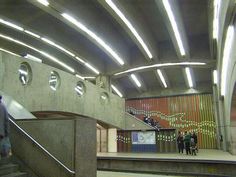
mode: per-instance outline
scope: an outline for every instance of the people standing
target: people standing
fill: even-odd
[[[1,157],[7,157],[9,155],[10,151],[10,143],[8,135],[9,137],[9,121],[8,114],[7,110],[5,106],[2,102],[2,97],[0,94],[0,151]]]
[[[191,154],[190,149],[190,144],[191,136],[186,130],[185,133],[184,139],[186,154],[189,155],[187,154]]]
[[[194,131],[191,137],[192,139],[193,137],[196,148],[196,152],[198,152],[197,142],[198,142],[197,136]]]
[[[184,140],[183,136],[179,130],[178,134],[177,141],[179,153],[182,152],[183,154],[184,144]]]

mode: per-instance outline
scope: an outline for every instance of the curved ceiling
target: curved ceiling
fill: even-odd
[[[188,78],[185,67],[189,66],[194,88],[205,88],[202,90],[210,90],[212,86],[212,70],[215,66],[215,61],[212,57],[211,48],[211,36],[210,21],[211,17],[209,12],[212,5],[208,0],[185,0],[169,1],[185,51],[185,55],[181,55],[178,42],[168,13],[162,0],[86,0],[61,0],[53,1],[48,0],[49,5],[46,6],[35,0],[1,0],[0,5],[0,19],[5,20],[4,22],[0,22],[0,34],[5,35],[23,42],[51,55],[71,67],[76,71],[72,74],[78,74],[84,76],[95,76],[99,73],[92,71],[88,65],[93,66],[102,75],[106,75],[111,76],[112,82],[122,93],[126,98],[137,97],[142,94],[151,96],[151,93],[162,92],[166,90],[173,91],[187,89],[189,88]],[[41,53],[26,47],[0,37],[0,47],[21,55],[30,54],[42,59],[44,63],[61,69],[70,72],[62,66],[49,59]],[[167,84],[167,88],[165,88],[161,78],[157,71],[157,67],[126,73],[118,77],[114,74],[142,66],[148,66],[166,63],[179,63],[181,62],[198,62],[207,63],[203,65],[167,66],[159,68]],[[124,22],[114,9],[109,4],[111,1],[129,22]],[[129,74],[135,74],[142,84],[140,88],[135,85]],[[23,28],[24,30],[15,29],[5,22],[11,22]],[[73,18],[74,22],[69,21],[61,14],[65,13]],[[139,36],[139,38],[130,30],[129,26],[133,27]],[[45,38],[54,42],[53,44],[44,40],[41,38]],[[123,66],[116,58],[120,58],[124,63]],[[38,35],[38,37],[26,32],[28,31]],[[152,56],[147,53],[147,48]],[[144,44],[140,44],[142,40]]]

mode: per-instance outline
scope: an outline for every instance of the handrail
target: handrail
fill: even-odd
[[[141,123],[145,125],[151,127],[149,128],[156,129],[154,127],[146,123],[135,116],[128,113],[129,112],[124,112],[127,114],[125,115],[128,115],[133,118],[140,122]]]
[[[59,160],[55,157],[40,144],[32,137],[28,134],[19,126],[11,119],[9,117],[9,121],[14,125],[26,136],[32,141],[39,147],[48,155],[53,159],[61,166],[69,172],[73,174],[75,174],[75,171],[71,170],[66,166]]]

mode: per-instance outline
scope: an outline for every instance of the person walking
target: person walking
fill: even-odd
[[[187,154],[191,154],[190,149],[190,142],[191,136],[186,130],[185,133],[184,139],[186,154],[189,155]]]
[[[179,153],[182,152],[183,154],[184,145],[184,141],[183,136],[180,131],[178,133],[177,142]]]
[[[10,143],[8,135],[9,137],[9,121],[8,114],[7,110],[5,106],[2,102],[2,97],[0,94],[0,153],[1,157],[7,157],[9,155],[10,151]]]

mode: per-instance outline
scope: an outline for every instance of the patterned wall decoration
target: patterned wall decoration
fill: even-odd
[[[216,148],[216,126],[212,104],[212,94],[202,94],[200,95],[180,96],[170,97],[156,98],[140,99],[130,100],[126,100],[126,112],[134,112],[135,116],[142,120],[144,116],[148,116],[157,121],[158,121],[162,128],[175,128],[182,132],[186,131],[191,132],[197,132],[199,142],[198,143],[199,148]]]

